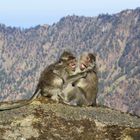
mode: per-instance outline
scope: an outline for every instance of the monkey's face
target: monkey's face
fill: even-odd
[[[76,63],[77,65],[76,59],[71,59],[73,60],[69,60],[68,64],[68,68],[70,72],[71,70],[73,73],[76,69]]]
[[[83,71],[88,68],[90,67],[94,67],[93,66],[95,63],[95,56],[93,54],[87,53],[85,53],[81,55],[80,60],[80,70]]]

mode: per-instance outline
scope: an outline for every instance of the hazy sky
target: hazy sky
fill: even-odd
[[[136,7],[140,7],[140,0],[0,0],[0,23],[3,23],[9,26],[9,25],[13,26],[28,27],[34,26],[40,24],[51,24],[58,21],[61,18],[68,15],[75,15],[92,16],[96,16],[99,14],[104,13],[108,13],[110,14],[120,12],[121,10],[128,9],[135,9]]]

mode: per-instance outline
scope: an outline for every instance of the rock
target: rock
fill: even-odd
[[[46,99],[40,99],[42,98],[36,100],[31,104],[23,107],[11,110],[3,111],[0,112],[0,136],[1,140],[59,140],[80,140],[78,139],[85,140],[117,140],[115,139],[122,140],[138,140],[140,137],[140,118],[128,114],[102,107],[74,107],[59,103],[55,103]]]

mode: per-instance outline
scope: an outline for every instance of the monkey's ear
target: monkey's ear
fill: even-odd
[[[89,56],[90,60],[95,61],[96,61],[96,54],[90,53],[89,52]]]

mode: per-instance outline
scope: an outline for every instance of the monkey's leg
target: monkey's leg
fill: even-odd
[[[77,87],[75,87],[75,98],[72,99],[69,103],[70,105],[77,106],[82,106],[87,105],[87,100],[85,96],[84,92],[81,88]]]
[[[42,96],[44,96],[50,98],[53,100],[57,101],[58,102],[60,97],[59,96],[61,93],[61,89],[59,88],[48,86],[47,86],[43,89]]]
[[[85,97],[85,95],[82,90],[78,87],[73,87],[70,83],[62,92],[62,94],[61,98],[62,98],[64,103],[69,105],[78,106],[87,105],[87,101]]]
[[[68,101],[72,98],[74,97],[72,96],[76,96],[72,93],[76,92],[73,90],[75,90],[75,86],[74,88],[71,83],[67,85],[62,91],[59,96],[60,96],[63,101]]]
[[[51,92],[53,92],[53,95],[51,97],[52,100],[59,102],[60,98],[60,96],[59,96],[61,92],[61,90],[59,89],[55,89]]]

